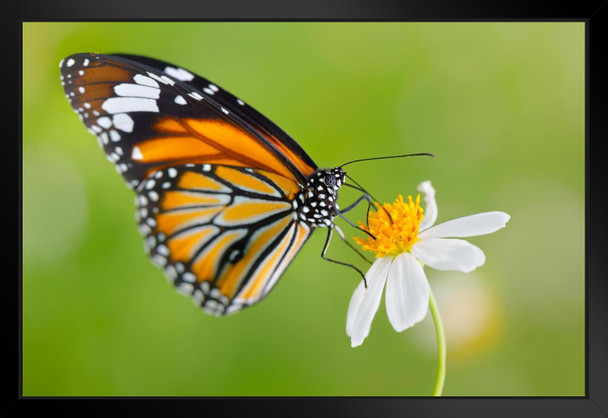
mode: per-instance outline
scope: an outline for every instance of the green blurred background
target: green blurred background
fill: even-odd
[[[444,319],[449,347],[445,396],[584,396],[584,23],[25,23],[23,31],[23,395],[27,396],[148,396],[275,396],[426,396],[432,393],[437,368],[435,339],[431,318],[403,333],[395,333],[387,319],[383,302],[365,344],[353,350],[345,333],[346,308],[359,279],[352,270],[320,260],[325,231],[316,231],[265,302],[224,319],[208,316],[172,288],[145,256],[141,239],[135,227],[133,196],[66,102],[59,79],[58,61],[70,54],[80,52],[122,52],[147,55],[175,63],[208,78],[251,104],[293,136],[320,166],[334,166],[352,159],[403,153],[432,152],[438,157],[373,162],[349,166],[349,173],[382,201],[392,201],[398,193],[415,195],[417,184],[430,178],[436,188],[440,222],[478,212],[501,210],[512,215],[507,227],[494,234],[468,239],[486,252],[486,264],[470,274],[426,270]],[[334,258],[359,262],[345,245],[336,239],[328,254]],[[343,206],[357,196],[346,190],[340,197]],[[349,217],[363,219],[363,209]],[[341,223],[351,237],[357,233]]]

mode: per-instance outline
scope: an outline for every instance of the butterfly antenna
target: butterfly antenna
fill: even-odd
[[[420,156],[429,156],[434,158],[435,156],[434,154],[428,153],[415,153],[413,154],[408,154],[388,156],[359,159],[353,160],[345,163],[339,166],[341,168],[349,164],[360,162],[387,159],[402,158]]]

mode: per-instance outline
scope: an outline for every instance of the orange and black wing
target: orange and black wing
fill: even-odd
[[[189,163],[221,164],[262,169],[293,180],[300,185],[304,184],[306,177],[316,170],[316,166],[304,151],[275,125],[243,102],[211,83],[181,68],[164,63],[164,70],[147,65],[161,62],[141,57],[93,54],[76,54],[63,59],[60,65],[62,81],[66,97],[89,131],[96,136],[108,159],[113,162],[130,187],[134,188],[153,171],[165,167]]]
[[[252,108],[214,84],[179,67],[142,57],[92,54],[75,54],[60,62],[61,78],[66,97],[89,131],[96,136],[107,157],[137,194],[136,200],[139,229],[145,240],[145,247],[155,263],[163,268],[166,276],[181,292],[189,294],[207,312],[218,315],[229,313],[258,302],[268,293],[309,236],[312,227],[297,220],[291,201],[317,167],[299,145],[275,125]]]
[[[218,316],[231,313],[258,302],[267,295],[309,236],[312,228],[297,220],[289,195],[293,186],[290,181],[277,174],[263,170],[211,164],[188,164],[156,170],[139,186],[136,200],[139,231],[144,237],[146,250],[154,262],[163,269],[167,278],[179,291],[192,297],[193,301],[208,313]]]
[[[229,110],[231,114],[235,115],[239,118],[240,124],[244,123],[261,135],[284,155],[288,158],[290,163],[301,173],[305,176],[309,175],[317,168],[315,164],[298,143],[279,127],[244,101],[208,80],[185,69],[163,61],[147,57],[133,55],[119,54],[117,56],[144,64],[167,76],[172,76],[186,81],[188,85],[218,104],[219,106]]]

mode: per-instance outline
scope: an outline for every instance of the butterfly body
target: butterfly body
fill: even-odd
[[[144,239],[144,249],[178,291],[187,295],[206,312],[218,316],[232,313],[257,303],[267,295],[316,227],[334,228],[334,218],[340,214],[337,203],[338,191],[344,183],[345,173],[341,168],[320,169],[295,141],[273,123],[247,104],[209,81],[182,68],[151,58],[125,55],[76,54],[60,62],[61,78],[66,97],[90,133],[97,137],[99,145],[129,187],[135,191],[136,217],[139,231]]]
[[[332,225],[339,208],[337,203],[338,191],[345,179],[345,172],[339,167],[331,170],[327,169],[319,169],[308,178],[306,185],[302,191],[298,193],[293,203],[299,219],[303,222],[307,222],[312,226],[329,227]]]

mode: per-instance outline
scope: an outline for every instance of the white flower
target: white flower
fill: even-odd
[[[485,256],[482,250],[464,240],[446,238],[467,237],[488,234],[504,228],[510,216],[502,211],[486,212],[456,219],[434,226],[437,216],[437,206],[435,200],[435,191],[429,180],[418,185],[418,190],[425,194],[426,209],[425,214],[419,205],[420,195],[414,202],[410,196],[405,203],[400,195],[393,205],[378,206],[378,211],[369,214],[369,232],[377,238],[355,238],[364,249],[376,252],[377,259],[366,274],[367,289],[362,281],[356,289],[350,301],[347,315],[346,334],[351,337],[351,347],[359,346],[368,335],[373,318],[379,307],[383,290],[386,284],[385,303],[389,320],[395,330],[400,332],[423,320],[428,311],[430,288],[422,264],[440,270],[450,270],[469,272],[484,264]]]

